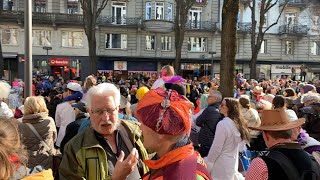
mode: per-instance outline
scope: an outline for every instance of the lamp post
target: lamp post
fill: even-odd
[[[47,51],[46,56],[47,56],[47,60],[50,64],[49,58],[48,51],[53,49],[52,48],[51,46],[44,46],[43,49]],[[51,70],[49,70],[49,75],[51,75]]]
[[[217,53],[214,51],[210,51],[209,53],[211,56],[211,80],[214,76],[214,75],[213,72],[214,74],[214,69],[213,65],[214,55]]]

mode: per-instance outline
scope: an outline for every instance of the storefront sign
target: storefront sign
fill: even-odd
[[[114,70],[126,71],[127,69],[127,62],[125,61],[114,61]]]
[[[291,74],[292,72],[292,66],[295,70],[295,74],[300,73],[300,69],[301,65],[297,65],[283,64],[275,64],[271,65],[271,73],[276,74]]]
[[[69,65],[69,61],[71,61],[67,58],[52,58],[48,59],[50,60],[50,66],[67,66]]]

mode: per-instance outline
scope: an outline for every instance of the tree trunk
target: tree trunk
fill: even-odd
[[[236,26],[237,20],[237,16],[239,8],[239,0],[225,0],[223,5],[222,16],[222,35],[221,42],[222,46],[221,53],[221,60],[220,67],[221,71],[220,76],[220,83],[221,81],[220,91],[223,97],[234,97],[235,72],[235,67],[236,45],[236,36],[237,30]]]
[[[1,39],[0,42],[0,80],[4,75],[4,61],[2,49]]]
[[[252,55],[250,65],[250,77],[251,79],[255,79],[259,78],[257,76],[257,63],[258,53],[253,52]]]
[[[92,27],[92,29],[91,32],[87,32],[86,34],[87,34],[88,43],[90,44],[89,46],[89,50],[90,66],[90,74],[97,75],[97,63],[96,46],[96,39],[95,32]]]

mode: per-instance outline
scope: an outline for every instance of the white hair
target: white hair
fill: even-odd
[[[87,93],[86,99],[87,107],[91,109],[91,100],[93,95],[111,96],[114,98],[115,103],[117,107],[120,105],[120,92],[116,87],[114,84],[108,83],[102,83],[96,86],[91,87]]]
[[[315,101],[319,102],[320,101],[320,97],[318,93],[315,93],[309,92],[305,94],[304,94],[301,99],[301,102],[304,103],[308,102],[309,101]]]
[[[7,83],[3,81],[0,81],[0,93],[1,91],[0,95],[0,99],[4,98],[8,98],[11,88],[11,86]]]
[[[220,92],[221,91],[215,90],[210,90],[209,93],[210,96],[213,96],[218,99],[216,100],[219,102],[223,101],[222,100],[222,96]]]

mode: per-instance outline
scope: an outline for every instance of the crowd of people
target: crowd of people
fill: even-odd
[[[115,81],[90,75],[83,82],[75,80],[65,82],[64,78],[51,76],[47,79],[39,77],[33,79],[33,96],[23,97],[24,83],[16,78],[11,86],[6,82],[0,80],[0,179],[32,179],[36,178],[51,179],[165,179],[204,180],[215,179],[222,180],[245,179],[308,179],[313,180],[320,179],[320,81],[306,83],[287,79],[265,80],[245,80],[240,72],[236,77],[234,97],[223,97],[219,90],[220,80],[204,78],[199,81],[186,80],[175,74],[173,67],[168,65],[162,68],[161,77],[156,80],[146,78]]]

